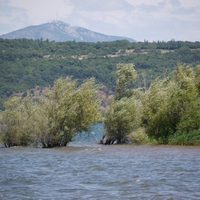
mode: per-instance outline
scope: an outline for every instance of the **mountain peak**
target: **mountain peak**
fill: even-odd
[[[72,41],[74,40],[78,42],[80,41],[85,42],[99,42],[108,41],[123,40],[127,40],[133,42],[136,40],[129,38],[117,36],[112,36],[103,34],[96,32],[80,27],[74,26],[70,26],[70,24],[60,21],[56,20],[52,21],[52,22],[34,26],[31,26],[17,30],[7,34],[1,35],[0,38],[14,39],[21,38],[31,39],[36,40],[42,38],[45,40],[47,39],[51,41],[61,42],[68,41]]]
[[[70,26],[70,24],[68,23],[62,22],[64,21],[55,20],[50,23],[56,26]]]

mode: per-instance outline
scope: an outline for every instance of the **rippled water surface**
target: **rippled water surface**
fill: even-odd
[[[66,147],[49,149],[31,148],[23,148],[17,147],[0,149],[0,199],[60,199],[162,199],[200,199],[200,147],[162,146],[143,145],[139,146],[129,145],[121,145],[103,146],[95,143],[95,138],[99,137],[94,131],[86,143],[83,138],[79,142],[75,140]]]

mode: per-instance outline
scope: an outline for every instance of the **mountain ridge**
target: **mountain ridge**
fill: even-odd
[[[73,41],[73,40],[79,42],[104,42],[120,40],[127,40],[131,42],[136,42],[135,40],[130,38],[119,36],[113,36],[100,33],[81,27],[75,26],[70,26],[70,24],[60,21],[55,20],[52,22],[46,23],[38,25],[34,25],[30,26],[5,34],[1,35],[0,38],[7,39],[17,39],[22,38],[31,39],[35,40],[40,39],[52,41],[58,42]]]

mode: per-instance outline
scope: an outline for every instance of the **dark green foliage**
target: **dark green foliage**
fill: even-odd
[[[124,142],[127,138],[127,135],[137,127],[139,123],[140,119],[140,103],[131,93],[129,88],[128,90],[128,86],[133,83],[137,76],[137,74],[134,68],[134,64],[125,64],[121,63],[117,65],[116,70],[117,81],[116,82],[116,94],[115,98],[111,97],[110,100],[110,106],[106,112],[105,115],[104,123],[106,134],[102,137],[106,137],[106,142],[102,142],[107,144],[111,144],[114,142],[120,143]]]
[[[124,141],[127,136],[133,141],[140,136],[144,139],[146,133],[150,139],[156,140],[160,144],[171,144],[194,145],[200,145],[200,112],[199,77],[199,65],[194,69],[190,67],[179,64],[175,71],[164,79],[156,79],[147,90],[139,90],[128,88],[128,84],[135,79],[136,73],[133,68],[133,65],[129,64],[118,64],[116,72],[117,77],[116,92],[115,98],[111,97],[110,106],[105,114],[105,118],[104,123],[106,132],[102,141],[100,142],[107,144],[111,144],[115,141],[120,143]],[[107,140],[105,142],[105,136]]]
[[[188,42],[176,41],[162,42],[160,41],[151,43],[147,41],[135,43],[132,43],[125,40],[112,42],[100,42],[96,43],[76,42],[53,42],[38,40],[17,39],[13,40],[4,39],[0,39],[0,95],[1,101],[9,96],[10,93],[22,91],[29,89],[34,88],[38,85],[41,87],[49,85],[53,85],[54,80],[60,77],[70,76],[79,79],[80,84],[85,79],[92,77],[95,77],[97,83],[102,83],[110,90],[115,91],[115,81],[116,83],[115,66],[119,63],[134,63],[138,74],[138,78],[134,84],[135,87],[144,87],[144,73],[147,88],[157,76],[164,77],[174,70],[178,62],[183,62],[192,66],[196,66],[200,61],[200,42]],[[0,108],[3,109],[2,102]]]
[[[128,87],[132,84],[133,84],[137,76],[137,74],[134,68],[133,64],[125,64],[121,63],[117,65],[116,70],[117,81],[116,82],[116,100],[119,100],[123,98],[124,97],[128,97],[130,96],[130,92]]]
[[[188,132],[184,132],[180,131],[179,133],[179,131],[174,134],[173,135],[169,137],[169,144],[182,145],[200,145],[200,131],[198,128],[197,130],[193,130]]]
[[[186,67],[179,65],[173,76],[167,78],[163,80],[157,80],[153,83],[149,89],[143,96],[143,124],[149,137],[155,139],[160,143],[165,144],[171,143],[172,144],[199,144],[200,114],[199,112],[200,108],[200,101],[198,91],[196,87],[196,77],[192,68]],[[196,138],[197,140],[193,139]]]
[[[140,109],[141,105],[140,104],[137,100],[132,97],[127,98],[125,96],[123,99],[117,100],[112,99],[110,103],[110,107],[109,108],[105,114],[104,124],[106,132],[105,135],[107,141],[104,143],[109,144],[113,144],[114,142],[121,143],[125,142],[127,139],[127,135],[137,128],[139,123],[140,123]]]

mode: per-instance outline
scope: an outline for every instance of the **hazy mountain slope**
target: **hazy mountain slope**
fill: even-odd
[[[89,42],[96,42],[122,40],[126,39],[132,42],[135,42],[135,40],[130,38],[123,37],[117,36],[112,36],[106,35],[92,31],[89,30],[81,27],[71,26],[68,24],[61,21],[54,21],[52,22],[34,26],[30,26],[22,29],[17,30],[7,34],[1,35],[0,38],[15,39],[22,38],[31,39],[35,40],[40,39],[46,40],[47,39],[51,41],[61,42],[68,41],[72,41],[74,40],[78,42],[78,41]]]

